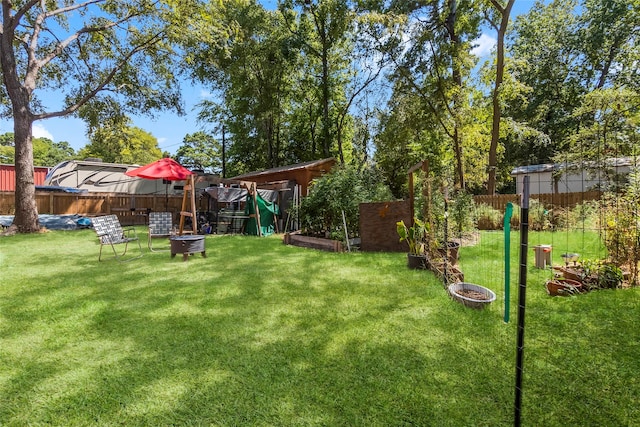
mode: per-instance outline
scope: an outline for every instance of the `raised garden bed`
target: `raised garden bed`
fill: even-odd
[[[284,244],[315,249],[332,252],[343,252],[344,250],[343,245],[341,241],[309,236],[303,235],[298,232],[293,232],[291,233],[285,233],[283,240]]]

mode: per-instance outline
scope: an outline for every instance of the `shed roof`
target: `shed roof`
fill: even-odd
[[[511,175],[515,175],[535,173],[552,172],[559,169],[561,167],[556,164],[541,164],[537,165],[533,165],[521,166],[517,167],[512,170]]]
[[[583,167],[589,164],[595,166],[597,162],[588,161],[583,164],[578,164],[574,162],[569,164],[564,163],[529,165],[516,167],[511,171],[511,175],[518,175],[536,173],[552,172],[565,169],[569,166],[572,168],[577,167]],[[621,167],[634,165],[634,160],[637,165],[638,159],[634,159],[633,157],[617,157],[605,159],[605,163],[610,167]]]
[[[272,175],[303,170],[316,170],[326,172],[337,162],[335,158],[328,158],[324,159],[316,160],[311,161],[278,167],[259,171],[251,172],[233,177],[232,179],[237,179],[239,180],[251,178],[255,178]]]
[[[328,158],[324,159],[316,160],[291,165],[283,166],[256,172],[252,172],[234,177],[233,179],[238,180],[252,181],[258,183],[262,183],[285,180],[294,182],[301,187],[301,195],[306,196],[308,192],[309,185],[313,179],[320,177],[328,172],[337,162],[335,158]]]

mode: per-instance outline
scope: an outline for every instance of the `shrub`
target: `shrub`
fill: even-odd
[[[459,190],[454,193],[452,202],[449,207],[449,223],[451,232],[450,235],[460,237],[466,233],[473,231],[474,225],[474,203],[472,195],[465,191]]]
[[[456,190],[447,201],[447,208],[448,214],[446,218],[447,226],[448,238],[457,237],[461,237],[473,231],[475,227],[475,207],[473,196],[465,191],[461,190]],[[429,204],[431,219],[423,218],[427,224],[428,233],[431,239],[435,242],[440,242],[444,240],[445,208],[445,198],[441,189],[433,190],[432,188],[431,199]],[[418,197],[415,204],[416,210],[416,216],[424,217],[426,213],[426,202],[423,191]]]
[[[301,200],[299,211],[300,224],[302,231],[308,234],[344,240],[345,238],[342,213],[344,213],[350,238],[359,233],[359,203],[392,200],[391,192],[383,184],[378,172],[372,168],[366,168],[361,171],[349,166],[335,167],[331,172],[313,181],[310,188],[309,195]]]
[[[501,228],[502,213],[498,210],[486,204],[481,204],[476,206],[475,211],[476,220],[478,229],[485,230],[496,230]]]
[[[543,203],[536,199],[530,199],[529,212],[529,229],[534,231],[538,231],[549,230],[551,227],[551,223],[549,215],[549,212],[546,208]]]
[[[622,270],[616,265],[599,260],[590,260],[588,259],[583,261],[582,265],[584,270],[584,274],[587,286],[591,289],[607,289],[620,287],[624,279]]]
[[[640,209],[637,204],[640,197],[640,169],[636,168],[630,174],[629,184],[624,194],[608,193],[603,200],[604,215],[605,225],[599,229],[608,252],[609,258],[614,265],[621,266],[625,265],[630,268],[631,276],[631,282],[635,284],[638,280],[638,264],[640,260]]]
[[[520,225],[520,206],[516,204],[513,204],[513,209],[511,218],[510,223],[512,228],[514,229],[518,229]]]
[[[549,220],[554,230],[560,230],[565,229],[574,228],[575,224],[572,215],[572,210],[567,208],[556,207],[551,210]]]
[[[569,226],[573,228],[596,229],[598,226],[599,218],[599,214],[601,210],[601,201],[593,200],[576,205],[569,213],[570,222]]]
[[[571,208],[554,208],[551,220],[554,229],[596,229],[598,226],[598,215],[600,211],[600,203],[597,201],[588,201]]]

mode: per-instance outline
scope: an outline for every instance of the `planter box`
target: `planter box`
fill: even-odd
[[[289,245],[309,248],[332,252],[343,252],[344,249],[341,241],[308,236],[303,235],[298,232],[293,232],[291,233],[286,233],[283,239],[283,243]]]

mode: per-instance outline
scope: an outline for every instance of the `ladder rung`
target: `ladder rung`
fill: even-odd
[[[193,214],[190,212],[185,211],[181,211],[180,214],[182,216],[193,217]]]

